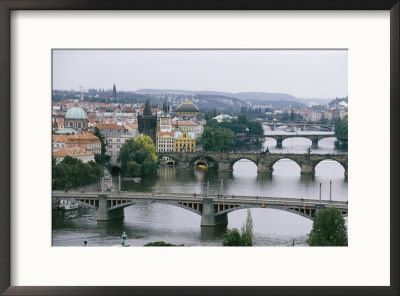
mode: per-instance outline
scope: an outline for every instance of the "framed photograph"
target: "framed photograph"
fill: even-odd
[[[86,3],[34,1],[0,1],[0,35],[2,119],[3,156],[2,191],[0,257],[0,291],[5,295],[55,295],[186,294],[190,293],[227,295],[234,294],[362,294],[395,295],[399,294],[398,237],[398,164],[399,52],[399,1],[341,2],[317,1],[252,3],[204,2],[191,4],[124,1]]]

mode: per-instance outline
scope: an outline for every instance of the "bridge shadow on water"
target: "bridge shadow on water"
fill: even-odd
[[[203,241],[215,241],[215,239],[222,239],[223,235],[227,232],[227,225],[229,224],[225,223],[227,224],[222,224],[211,227],[203,226],[201,226],[201,231],[200,240]]]

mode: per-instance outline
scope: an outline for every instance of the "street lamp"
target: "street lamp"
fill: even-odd
[[[88,242],[88,241],[87,237],[84,237],[83,241],[84,243],[85,248],[86,246]]]

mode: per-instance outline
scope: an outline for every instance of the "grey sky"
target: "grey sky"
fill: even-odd
[[[113,84],[117,85],[117,90],[135,90],[143,88],[167,89],[203,90],[234,92],[258,92],[285,93],[293,95],[299,98],[330,98],[347,96],[348,83],[347,50],[53,50],[53,89],[78,89],[81,85],[84,89],[95,88],[111,89]]]

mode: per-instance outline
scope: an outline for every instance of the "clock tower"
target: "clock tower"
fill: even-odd
[[[172,130],[172,117],[169,113],[170,108],[167,96],[166,95],[163,105],[163,113],[160,117],[160,132],[171,132]]]

